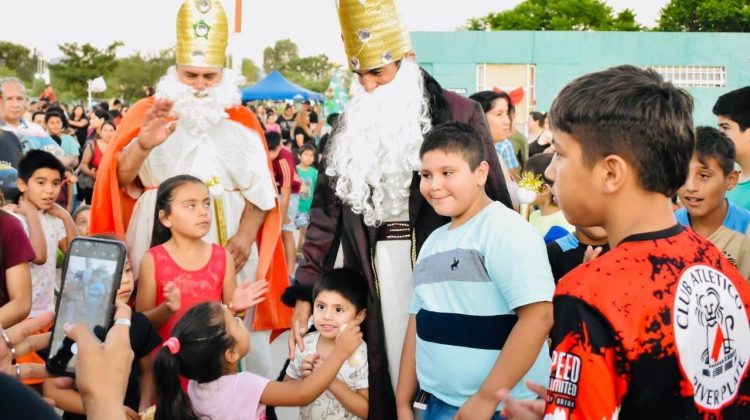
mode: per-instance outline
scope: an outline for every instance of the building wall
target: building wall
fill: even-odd
[[[512,31],[458,31],[454,32],[413,32],[412,38],[418,61],[446,88],[470,95],[477,89],[477,64],[533,64],[536,68],[536,110],[547,110],[557,93],[571,80],[584,74],[622,64],[641,66],[725,66],[727,71],[726,87],[692,87],[687,89],[695,99],[695,124],[715,124],[711,109],[717,97],[724,93],[750,84],[750,34],[738,33],[680,33],[646,32]]]

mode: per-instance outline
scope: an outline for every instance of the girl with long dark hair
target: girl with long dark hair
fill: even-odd
[[[211,227],[211,202],[207,186],[199,179],[189,175],[180,175],[165,180],[158,188],[157,192],[151,248],[142,259],[139,272],[136,310],[147,316],[165,340],[177,322],[192,307],[203,302],[223,302],[230,305],[235,311],[243,311],[263,301],[269,285],[264,281],[251,284],[247,280],[236,286],[234,262],[223,247],[207,242],[203,239]]]

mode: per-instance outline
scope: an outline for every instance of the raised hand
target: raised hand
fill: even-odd
[[[156,100],[151,109],[145,114],[138,139],[138,143],[144,150],[149,150],[165,142],[168,137],[174,132],[176,125],[174,118],[169,116],[174,102],[167,100]]]
[[[245,280],[236,287],[231,301],[232,309],[240,312],[253,307],[266,299],[265,296],[269,290],[269,284],[267,280],[263,280],[252,283],[248,280]]]
[[[181,306],[181,302],[180,291],[178,287],[174,282],[170,281],[165,286],[163,291],[163,295],[165,299],[164,303],[170,311],[174,313],[180,310]]]
[[[586,250],[584,254],[583,263],[589,262],[597,257],[602,253],[603,249],[604,248],[600,246],[595,248],[589,245]]]

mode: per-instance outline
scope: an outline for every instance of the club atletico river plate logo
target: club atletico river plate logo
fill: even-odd
[[[730,279],[724,274],[709,266],[698,265],[689,268],[681,276],[676,289],[673,320],[675,340],[678,352],[678,358],[683,371],[693,388],[695,404],[708,411],[718,410],[735,399],[738,393],[739,385],[750,360],[750,327],[745,306],[739,293]]]

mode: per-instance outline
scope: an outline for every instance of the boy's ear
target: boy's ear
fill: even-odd
[[[25,193],[27,188],[27,183],[20,178],[17,178],[16,181],[16,185],[18,189],[21,193]]]
[[[740,173],[736,170],[733,170],[726,178],[726,192],[735,188],[739,180]]]
[[[366,314],[367,310],[365,309],[363,309],[356,315],[355,320],[357,324],[358,325],[359,325],[363,322],[366,317]]]
[[[484,187],[487,181],[489,170],[489,166],[487,161],[482,161],[477,167],[474,172],[477,177],[477,185],[483,187]]]
[[[628,177],[635,175],[631,166],[620,156],[612,154],[605,157],[598,163],[594,166],[593,171],[596,171],[599,166],[601,173],[602,192],[605,194],[614,194],[620,191],[627,181]]]

